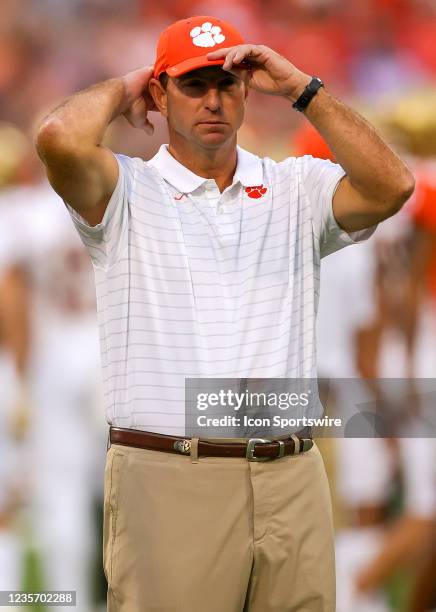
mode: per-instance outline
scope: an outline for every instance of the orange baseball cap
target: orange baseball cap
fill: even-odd
[[[241,44],[245,42],[239,32],[230,24],[220,19],[210,16],[194,16],[174,23],[163,31],[158,40],[154,70],[154,77],[158,78],[161,73],[165,72],[173,78],[195,69],[207,66],[224,64],[224,59],[208,60],[207,53],[217,49]]]

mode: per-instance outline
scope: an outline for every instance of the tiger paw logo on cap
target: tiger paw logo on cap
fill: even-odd
[[[201,26],[197,26],[190,31],[190,35],[192,39],[193,44],[200,47],[212,47],[217,44],[221,44],[225,39],[220,26],[215,26],[210,22],[204,22]]]
[[[261,198],[267,191],[267,187],[264,187],[263,184],[262,185],[254,186],[249,186],[245,188],[245,192],[247,193],[248,197],[256,199]]]
[[[230,47],[243,44],[245,40],[236,28],[227,22],[214,16],[203,16],[190,17],[173,23],[161,33],[156,50],[156,60],[154,66],[154,77],[158,78],[161,73],[165,72],[171,77],[178,77],[186,73],[203,67],[223,65],[225,58],[210,60],[206,57],[210,49],[224,44]]]

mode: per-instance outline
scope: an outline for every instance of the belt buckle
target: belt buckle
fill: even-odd
[[[314,444],[314,442],[312,438],[303,438],[305,439],[300,439],[300,441],[302,444],[302,452],[306,452],[312,448]]]
[[[247,441],[246,456],[247,460],[252,461],[267,461],[273,459],[273,457],[257,457],[254,455],[255,449],[255,443],[271,443],[271,440],[260,438],[252,438]]]
[[[180,439],[178,440],[177,440],[173,443],[173,447],[176,451],[186,455],[190,454],[191,448],[191,440],[189,439]]]

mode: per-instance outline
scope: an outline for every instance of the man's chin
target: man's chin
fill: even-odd
[[[198,140],[204,148],[216,148],[228,142],[235,135],[232,133],[216,130],[212,130],[206,133],[199,135]]]

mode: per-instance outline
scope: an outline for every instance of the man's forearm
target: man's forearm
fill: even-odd
[[[68,146],[98,146],[102,141],[106,130],[111,121],[126,110],[130,102],[123,78],[115,78],[94,85],[67,98],[46,117],[39,128],[39,134],[49,134],[55,132],[58,138],[61,133]]]
[[[409,189],[413,192],[413,178],[409,170],[402,160],[397,156],[378,134],[374,127],[356,112],[329,94],[325,89],[321,88],[312,100],[304,114],[307,118],[323,137],[335,156],[336,160],[345,170],[353,187],[368,199],[391,201],[401,197]]]

